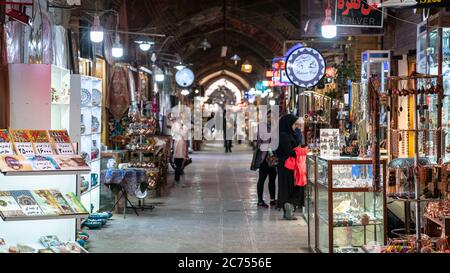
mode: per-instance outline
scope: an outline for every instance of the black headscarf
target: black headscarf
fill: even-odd
[[[287,133],[292,135],[295,136],[295,132],[292,127],[293,127],[293,125],[298,119],[299,118],[295,115],[291,114],[287,114],[280,118],[279,127],[279,133]]]

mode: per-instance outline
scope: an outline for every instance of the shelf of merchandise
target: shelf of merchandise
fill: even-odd
[[[33,176],[52,175],[74,175],[87,174],[91,172],[89,170],[81,171],[75,171],[69,170],[65,171],[59,170],[56,170],[52,171],[34,171],[6,172],[0,172],[1,173],[5,176]]]
[[[69,92],[70,106],[65,91],[64,100],[52,104],[52,89],[59,91],[71,89],[70,70],[46,64],[8,64],[10,99],[10,128],[22,129],[26,128],[42,130],[55,129],[67,129],[72,140],[78,136],[72,132],[74,128],[79,126],[80,118],[78,113],[79,108],[73,98],[80,95],[75,92]],[[41,236],[54,235],[64,242],[75,242],[77,228],[76,217],[64,218],[59,217],[52,219],[41,218],[33,220],[29,218],[18,221],[0,221],[0,237],[4,239],[7,245],[24,244],[32,245],[38,243]],[[63,193],[74,192],[80,198],[77,177],[85,171],[58,171],[24,172],[6,172],[0,176],[0,191],[24,190],[55,189]],[[24,81],[23,75],[27,75]]]
[[[355,187],[349,188],[337,187],[333,187],[332,190],[334,192],[372,192],[372,187]],[[328,189],[328,186],[322,182],[320,181],[318,181],[317,185]]]
[[[6,222],[21,221],[25,221],[44,220],[48,220],[69,219],[81,219],[86,218],[90,215],[88,214],[83,214],[63,215],[58,215],[50,216],[52,215],[33,216],[29,216],[9,217],[4,217],[4,216],[0,214],[1,219]]]
[[[375,225],[379,226],[380,225],[385,225],[379,219],[377,223],[377,220],[370,220],[368,224],[366,225],[364,225],[360,223],[353,223],[352,225],[340,226],[336,225],[333,223],[332,227],[335,228],[355,227],[373,226]],[[327,224],[329,224],[329,221],[321,214],[319,213],[317,214],[321,221],[322,221]]]
[[[101,169],[100,165],[101,157],[100,158],[102,127],[102,97],[98,104],[93,104],[94,95],[93,94],[93,90],[99,90],[103,97],[104,92],[102,79],[81,75],[71,75],[71,86],[73,91],[80,95],[77,98],[77,102],[78,112],[79,128],[76,128],[77,134],[75,134],[74,141],[80,143],[79,153],[83,153],[91,154],[95,142],[96,147],[98,150],[99,154],[97,158],[93,160],[87,160],[88,165],[91,167],[91,172],[82,176],[89,184],[89,189],[82,193],[80,192],[82,204],[90,211],[95,212],[99,210],[100,204],[100,192],[98,187],[99,183]],[[81,99],[82,90],[89,92],[89,100],[82,103]],[[98,129],[94,131],[92,129],[92,117],[96,117],[98,124]],[[91,186],[95,175],[97,180],[98,184],[93,187]],[[84,126],[84,134],[81,133],[81,122]],[[79,183],[81,183],[81,175],[79,178]]]

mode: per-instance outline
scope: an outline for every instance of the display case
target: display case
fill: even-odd
[[[373,187],[372,159],[366,159],[345,157],[331,158],[316,157],[315,168],[315,183],[310,179],[310,183],[315,185],[314,200],[309,203],[314,205],[314,213],[310,213],[310,217],[314,218],[315,224],[315,250],[319,252],[330,253],[357,252],[364,252],[364,246],[370,242],[384,243],[386,239],[386,208],[385,204],[386,196],[384,191],[386,178],[386,161],[381,159],[381,176],[379,187]],[[308,167],[308,178],[313,174]],[[309,166],[314,163],[308,161]]]
[[[305,196],[306,220],[308,228],[308,245],[311,250],[313,250],[316,241],[315,224],[315,198],[316,168],[316,155],[308,155],[306,160],[307,176],[307,184],[305,192]]]
[[[103,85],[102,80],[97,78],[79,75],[72,75],[71,80],[71,91],[80,95],[76,99],[76,103],[71,103],[73,107],[78,107],[79,111],[78,117],[80,125],[77,132],[73,132],[73,139],[80,144],[80,154],[90,166],[92,171],[89,174],[81,175],[79,179],[82,203],[91,212],[95,212],[99,210],[100,204],[100,186],[101,158],[102,116],[103,94]]]

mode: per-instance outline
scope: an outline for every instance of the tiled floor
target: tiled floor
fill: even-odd
[[[192,154],[193,164],[187,167],[184,179],[187,184],[186,188],[175,188],[166,196],[152,201],[162,202],[155,210],[142,212],[140,216],[133,215],[130,209],[125,219],[120,215],[115,215],[102,230],[89,230],[90,237],[89,252],[186,252],[190,253],[199,252],[227,253],[234,252],[307,252],[307,229],[305,221],[301,218],[297,221],[287,221],[281,220],[282,213],[273,209],[257,209],[256,204],[256,186],[257,172],[250,171],[251,151],[247,145],[236,145],[232,154],[225,154],[220,144],[206,146],[204,151]]]

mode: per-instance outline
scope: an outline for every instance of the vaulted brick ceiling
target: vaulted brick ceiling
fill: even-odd
[[[254,66],[257,71],[269,67],[271,58],[282,54],[284,40],[295,39],[299,37],[299,28],[300,0],[226,0],[226,20],[225,43],[224,34],[223,0],[114,0],[109,2],[109,7],[117,9],[126,8],[128,29],[135,31],[142,31],[166,34],[166,38],[157,39],[156,51],[165,53],[178,54],[184,62],[192,63],[195,71],[202,74],[227,67],[233,70],[234,65],[228,58],[236,52],[243,60],[248,59]],[[205,52],[197,47],[205,37],[210,41],[213,47]],[[220,49],[225,44],[229,48],[227,60],[220,58]]]

